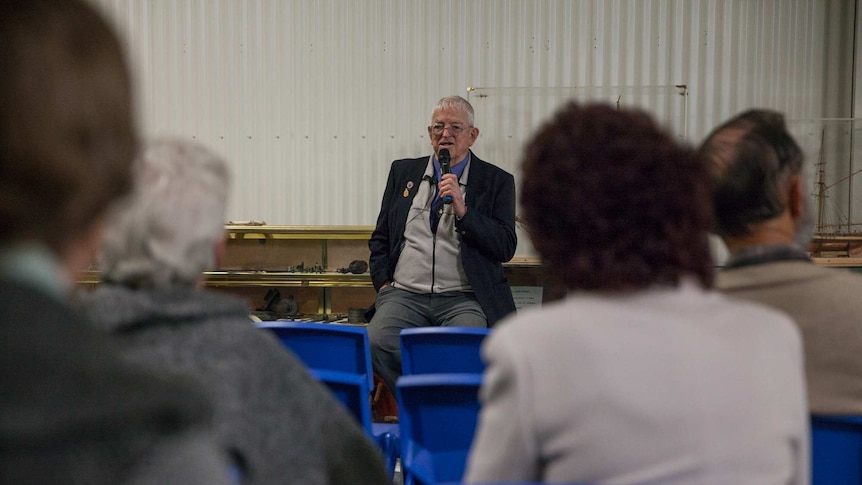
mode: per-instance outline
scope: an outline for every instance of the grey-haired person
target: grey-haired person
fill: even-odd
[[[374,370],[394,393],[401,366],[399,334],[402,329],[426,326],[490,327],[516,308],[502,265],[514,255],[517,243],[515,231],[515,192],[513,175],[481,159],[470,150],[480,132],[474,124],[474,109],[467,100],[457,95],[440,99],[432,111],[431,123],[427,128],[433,152],[428,156],[394,161],[391,166],[376,225],[369,242],[371,279],[378,293],[368,327]]]
[[[105,281],[92,292],[82,293],[78,303],[92,324],[116,337],[125,359],[159,373],[193,379],[202,384],[215,405],[216,436],[242,474],[244,484],[383,484],[387,479],[380,454],[357,423],[326,388],[311,377],[305,366],[270,334],[252,326],[245,300],[203,287],[203,272],[217,267],[225,251],[225,221],[230,182],[227,161],[199,143],[178,138],[159,138],[147,143],[133,166],[133,187],[131,195],[113,210],[105,225],[105,238],[98,262]]]

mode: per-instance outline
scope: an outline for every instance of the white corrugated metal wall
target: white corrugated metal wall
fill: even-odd
[[[260,219],[272,224],[373,224],[391,159],[430,153],[426,129],[434,102],[445,94],[467,95],[467,87],[666,86],[687,85],[685,133],[690,140],[697,140],[721,119],[751,105],[783,109],[792,118],[851,116],[855,0],[442,0],[92,0],[114,19],[127,40],[138,82],[141,117],[146,134],[174,133],[197,138],[226,156],[233,164],[236,181],[228,216],[234,220]],[[488,135],[510,120],[485,118],[480,110],[476,124]],[[482,135],[474,148],[481,157],[485,139]]]
[[[856,118],[862,118],[862,0],[856,0],[855,21],[854,55],[853,84],[853,110],[851,115]]]

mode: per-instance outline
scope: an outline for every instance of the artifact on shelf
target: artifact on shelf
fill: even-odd
[[[254,311],[253,315],[264,321],[269,321],[283,319],[294,319],[299,316],[298,310],[298,306],[293,295],[289,295],[283,299],[278,289],[272,288],[267,291],[264,306]]]
[[[345,268],[340,268],[336,271],[339,273],[364,274],[368,269],[368,263],[362,260],[354,260]]]
[[[227,225],[235,225],[256,226],[262,226],[266,225],[266,222],[261,220],[243,220],[241,221],[228,221]]]
[[[321,274],[326,272],[325,268],[320,263],[316,263],[312,266],[306,267],[302,261],[299,265],[295,266],[287,266],[284,272],[291,273],[317,273]]]
[[[814,233],[808,250],[812,257],[859,257],[862,253],[862,223],[853,211],[859,207],[858,196],[854,196],[854,183],[858,174],[862,173],[862,169],[854,169],[854,158],[857,154],[850,153],[848,160],[850,169],[846,173],[842,170],[836,174],[835,169],[827,171],[827,162],[825,137],[827,129],[821,128],[818,160],[815,165],[816,173],[814,195]],[[840,160],[833,160],[834,165],[843,166]],[[836,179],[827,181],[828,175]],[[844,133],[852,133],[852,127]],[[835,142],[839,147],[840,143]]]

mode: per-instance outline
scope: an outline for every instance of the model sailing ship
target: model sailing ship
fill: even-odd
[[[853,202],[852,185],[853,177],[860,173],[862,169],[853,170],[848,174],[827,185],[823,144],[823,134],[821,133],[820,153],[816,167],[817,178],[813,195],[815,202],[815,221],[813,237],[809,249],[812,257],[862,257],[862,222],[854,222],[853,217]],[[832,197],[839,191],[836,189],[846,189],[847,208],[838,207],[837,202],[838,197]],[[831,207],[826,207],[829,203],[835,204]]]

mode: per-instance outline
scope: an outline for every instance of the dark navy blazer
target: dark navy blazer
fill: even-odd
[[[491,326],[515,309],[512,293],[503,272],[502,263],[510,260],[515,253],[517,242],[515,230],[515,191],[513,175],[478,158],[471,151],[471,156],[465,202],[468,209],[463,219],[456,222],[456,229],[461,235],[461,259],[468,280]],[[429,158],[427,157],[397,160],[392,163],[376,226],[369,241],[371,277],[376,291],[387,281],[392,281],[396,265],[400,255],[408,212],[422,180]]]

